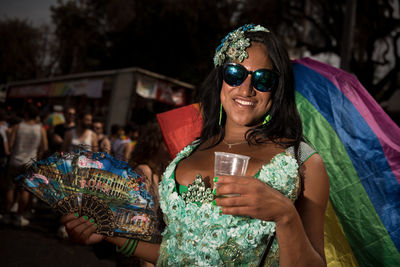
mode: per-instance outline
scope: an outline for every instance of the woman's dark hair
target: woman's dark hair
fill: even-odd
[[[277,85],[272,89],[271,94],[272,105],[268,113],[272,118],[267,124],[258,126],[251,129],[246,132],[246,139],[249,144],[259,144],[269,142],[273,142],[288,147],[294,145],[295,149],[295,154],[297,155],[299,143],[302,139],[302,123],[295,103],[294,80],[294,76],[290,59],[286,50],[273,33],[259,32],[245,32],[245,36],[253,42],[261,43],[265,45],[272,64],[275,71],[279,72],[279,79]],[[223,111],[221,126],[219,126],[220,96],[223,80],[222,67],[220,66],[213,69],[198,90],[197,97],[201,107],[204,123],[200,138],[200,143],[216,136],[215,142],[209,147],[213,147],[222,141],[224,137],[224,126],[227,114]]]
[[[137,165],[144,164],[148,165],[152,170],[154,172],[160,176],[165,169],[169,163],[170,159],[169,157],[164,157],[167,155],[161,153],[163,143],[163,139],[161,131],[159,124],[155,121],[151,121],[145,125],[141,126],[138,140],[132,152],[130,162],[131,166],[136,167]]]
[[[0,121],[4,121],[8,118],[7,115],[6,111],[2,108],[0,108]]]
[[[40,113],[40,111],[35,105],[31,104],[29,104],[25,109],[24,115],[26,119],[32,120],[37,119]]]
[[[118,131],[123,128],[123,127],[117,124],[113,124],[111,125],[111,129],[110,131],[111,135],[117,135]]]

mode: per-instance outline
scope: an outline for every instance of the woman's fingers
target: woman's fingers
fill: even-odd
[[[63,223],[64,225],[70,221],[77,219],[78,218],[74,215],[76,214],[70,213],[72,214],[69,214],[62,216],[60,221],[62,225]]]
[[[247,201],[244,197],[240,196],[220,196],[222,197],[218,197],[215,199],[216,203],[217,206],[230,207],[245,206]]]
[[[92,223],[88,222],[87,221],[85,225],[88,226],[83,230],[81,234],[80,239],[84,244],[88,245],[92,242],[90,242],[90,237],[94,234],[96,230],[96,226]]]
[[[67,230],[72,230],[76,228],[78,226],[85,223],[86,221],[84,217],[83,216],[78,218],[77,219],[74,215],[74,219],[70,220],[65,223],[64,224]]]
[[[220,183],[218,180],[216,191],[216,196],[234,194],[247,195],[251,196],[255,194],[260,194],[268,192],[270,188],[269,186],[255,178],[251,177],[232,177],[224,176]]]
[[[84,244],[88,243],[86,242],[90,235],[95,232],[96,228],[94,224],[94,223],[91,222],[87,216],[83,216],[79,218],[73,217],[76,219],[70,220],[65,220],[68,221],[64,224],[68,233],[72,239],[81,243],[86,243]]]
[[[259,198],[249,198],[241,196],[239,197],[232,197],[216,198],[216,205],[221,207],[223,214],[227,214],[241,216],[247,216],[258,219],[267,220],[270,218],[270,210],[261,201],[257,200]]]
[[[249,183],[253,177],[247,176],[219,176],[213,179],[218,181],[215,182],[219,185],[220,184],[227,184],[232,183],[245,184]]]
[[[238,207],[222,207],[222,212],[223,214],[227,214],[239,216],[246,216],[262,219],[260,218],[259,217],[260,211],[259,211],[254,207],[245,206],[242,206]]]
[[[97,243],[104,239],[104,236],[95,233],[97,228],[94,220],[90,219],[86,216],[84,216],[77,218],[77,214],[69,214],[61,217],[61,223],[65,226],[68,233],[72,240],[78,243],[88,245]]]

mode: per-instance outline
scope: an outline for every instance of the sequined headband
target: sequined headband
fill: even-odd
[[[240,63],[246,58],[248,58],[248,54],[246,51],[246,49],[251,46],[250,39],[245,37],[245,32],[255,32],[260,31],[269,33],[270,31],[264,27],[260,25],[246,24],[231,32],[226,36],[222,39],[221,44],[217,47],[216,52],[214,58],[214,66],[221,66],[227,58],[231,61],[237,59]]]

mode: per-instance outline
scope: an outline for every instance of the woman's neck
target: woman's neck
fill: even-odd
[[[246,132],[251,128],[249,127],[237,125],[234,125],[228,121],[227,122],[225,126],[225,135],[224,140],[232,142],[236,142],[245,140],[245,136]]]

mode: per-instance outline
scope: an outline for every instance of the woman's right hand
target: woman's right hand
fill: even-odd
[[[80,244],[91,245],[101,242],[105,237],[102,235],[95,233],[96,227],[93,221],[89,218],[87,216],[77,217],[73,214],[69,214],[61,217],[61,223],[65,226],[68,233],[72,240]]]

